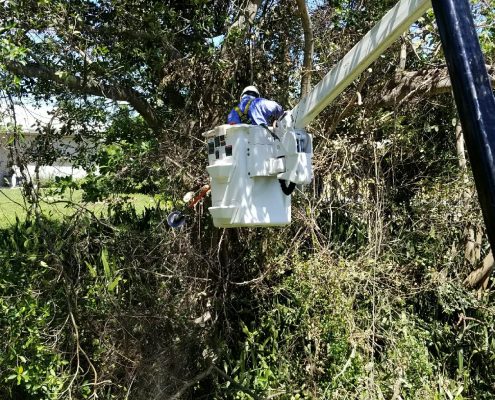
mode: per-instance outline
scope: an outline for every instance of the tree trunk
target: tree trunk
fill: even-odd
[[[405,39],[407,34],[403,34],[401,37],[401,46],[399,58],[399,64],[398,69],[397,71],[401,73],[405,71],[407,58],[407,43]]]
[[[482,230],[479,225],[468,223],[465,232],[466,236],[465,255],[465,260],[472,266],[479,264],[481,256]],[[459,166],[463,175],[464,190],[463,195],[463,201],[466,206],[469,203],[472,193],[469,187],[469,181],[467,173],[467,165],[463,134],[460,120],[457,120],[455,129],[456,137],[456,146]],[[474,271],[470,273],[468,277],[464,280],[464,285],[473,288],[486,287],[494,267],[494,259],[491,250],[484,259],[480,266]]]
[[[465,286],[472,288],[478,288],[482,287],[486,289],[488,285],[489,278],[495,266],[494,259],[492,252],[490,251],[484,259],[480,266],[474,271],[470,273],[468,277],[463,282]]]
[[[469,181],[467,173],[467,164],[465,152],[465,144],[461,124],[459,119],[457,119],[455,128],[456,142],[456,149],[458,160],[458,164],[462,174],[464,187],[463,192],[463,202],[465,207],[469,203],[472,193],[469,187]],[[465,249],[465,259],[469,265],[474,266],[479,262],[479,253],[477,243],[476,226],[469,221],[465,229],[465,236],[466,240]]]
[[[466,244],[465,247],[465,259],[470,266],[478,265],[481,257],[482,231],[481,226],[469,222],[465,229]],[[463,177],[464,190],[463,193],[463,202],[465,207],[468,205],[472,196],[472,192],[469,187],[469,179],[467,173],[467,166],[464,137],[460,121],[459,118],[456,123],[455,131],[456,135],[456,147],[459,167],[460,167]]]
[[[261,4],[261,0],[249,0],[244,9],[240,13],[239,17],[228,29],[227,36],[232,30],[236,29],[242,30],[249,26],[251,26],[253,23],[259,8]]]
[[[304,53],[301,82],[301,98],[305,97],[311,89],[311,83],[312,63],[314,48],[313,30],[310,17],[305,0],[296,0],[303,27],[304,37]]]

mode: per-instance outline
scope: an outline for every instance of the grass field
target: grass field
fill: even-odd
[[[78,190],[72,193],[72,195],[68,194],[53,196],[48,191],[44,193],[40,204],[44,214],[54,219],[60,219],[65,215],[69,215],[76,211],[78,207],[82,206],[89,209],[98,215],[107,209],[108,203],[103,202],[93,203],[88,203],[82,202],[82,191]],[[14,189],[0,189],[0,228],[5,228],[15,222],[16,216],[22,221],[26,215],[26,207],[19,187]],[[129,196],[136,209],[137,212],[142,212],[146,206],[156,205],[156,201],[153,197],[141,194],[133,194]]]

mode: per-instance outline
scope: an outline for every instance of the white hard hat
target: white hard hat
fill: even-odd
[[[248,92],[250,92],[255,93],[259,98],[260,94],[258,90],[255,86],[248,86],[244,88],[241,94],[241,98]]]

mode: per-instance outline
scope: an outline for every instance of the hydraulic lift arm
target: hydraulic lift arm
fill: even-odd
[[[418,19],[431,5],[431,0],[401,0],[339,61],[313,89],[309,94],[305,97],[279,122],[275,132],[280,138],[285,158],[285,172],[279,174],[278,179],[290,181],[296,184],[306,184],[310,182],[312,177],[311,165],[312,145],[311,136],[306,134],[304,130],[306,126],[367,68],[374,61]],[[304,143],[308,146],[297,146],[296,143]]]
[[[293,129],[303,129],[348,86],[374,61],[416,21],[431,7],[431,0],[400,0],[340,61],[339,61],[313,89],[310,93],[295,106],[290,113]]]

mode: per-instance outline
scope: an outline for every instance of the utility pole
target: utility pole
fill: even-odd
[[[434,10],[451,80],[455,100],[464,133],[466,145],[470,161],[491,248],[495,250],[495,100],[475,27],[473,18],[468,0],[431,0]]]

